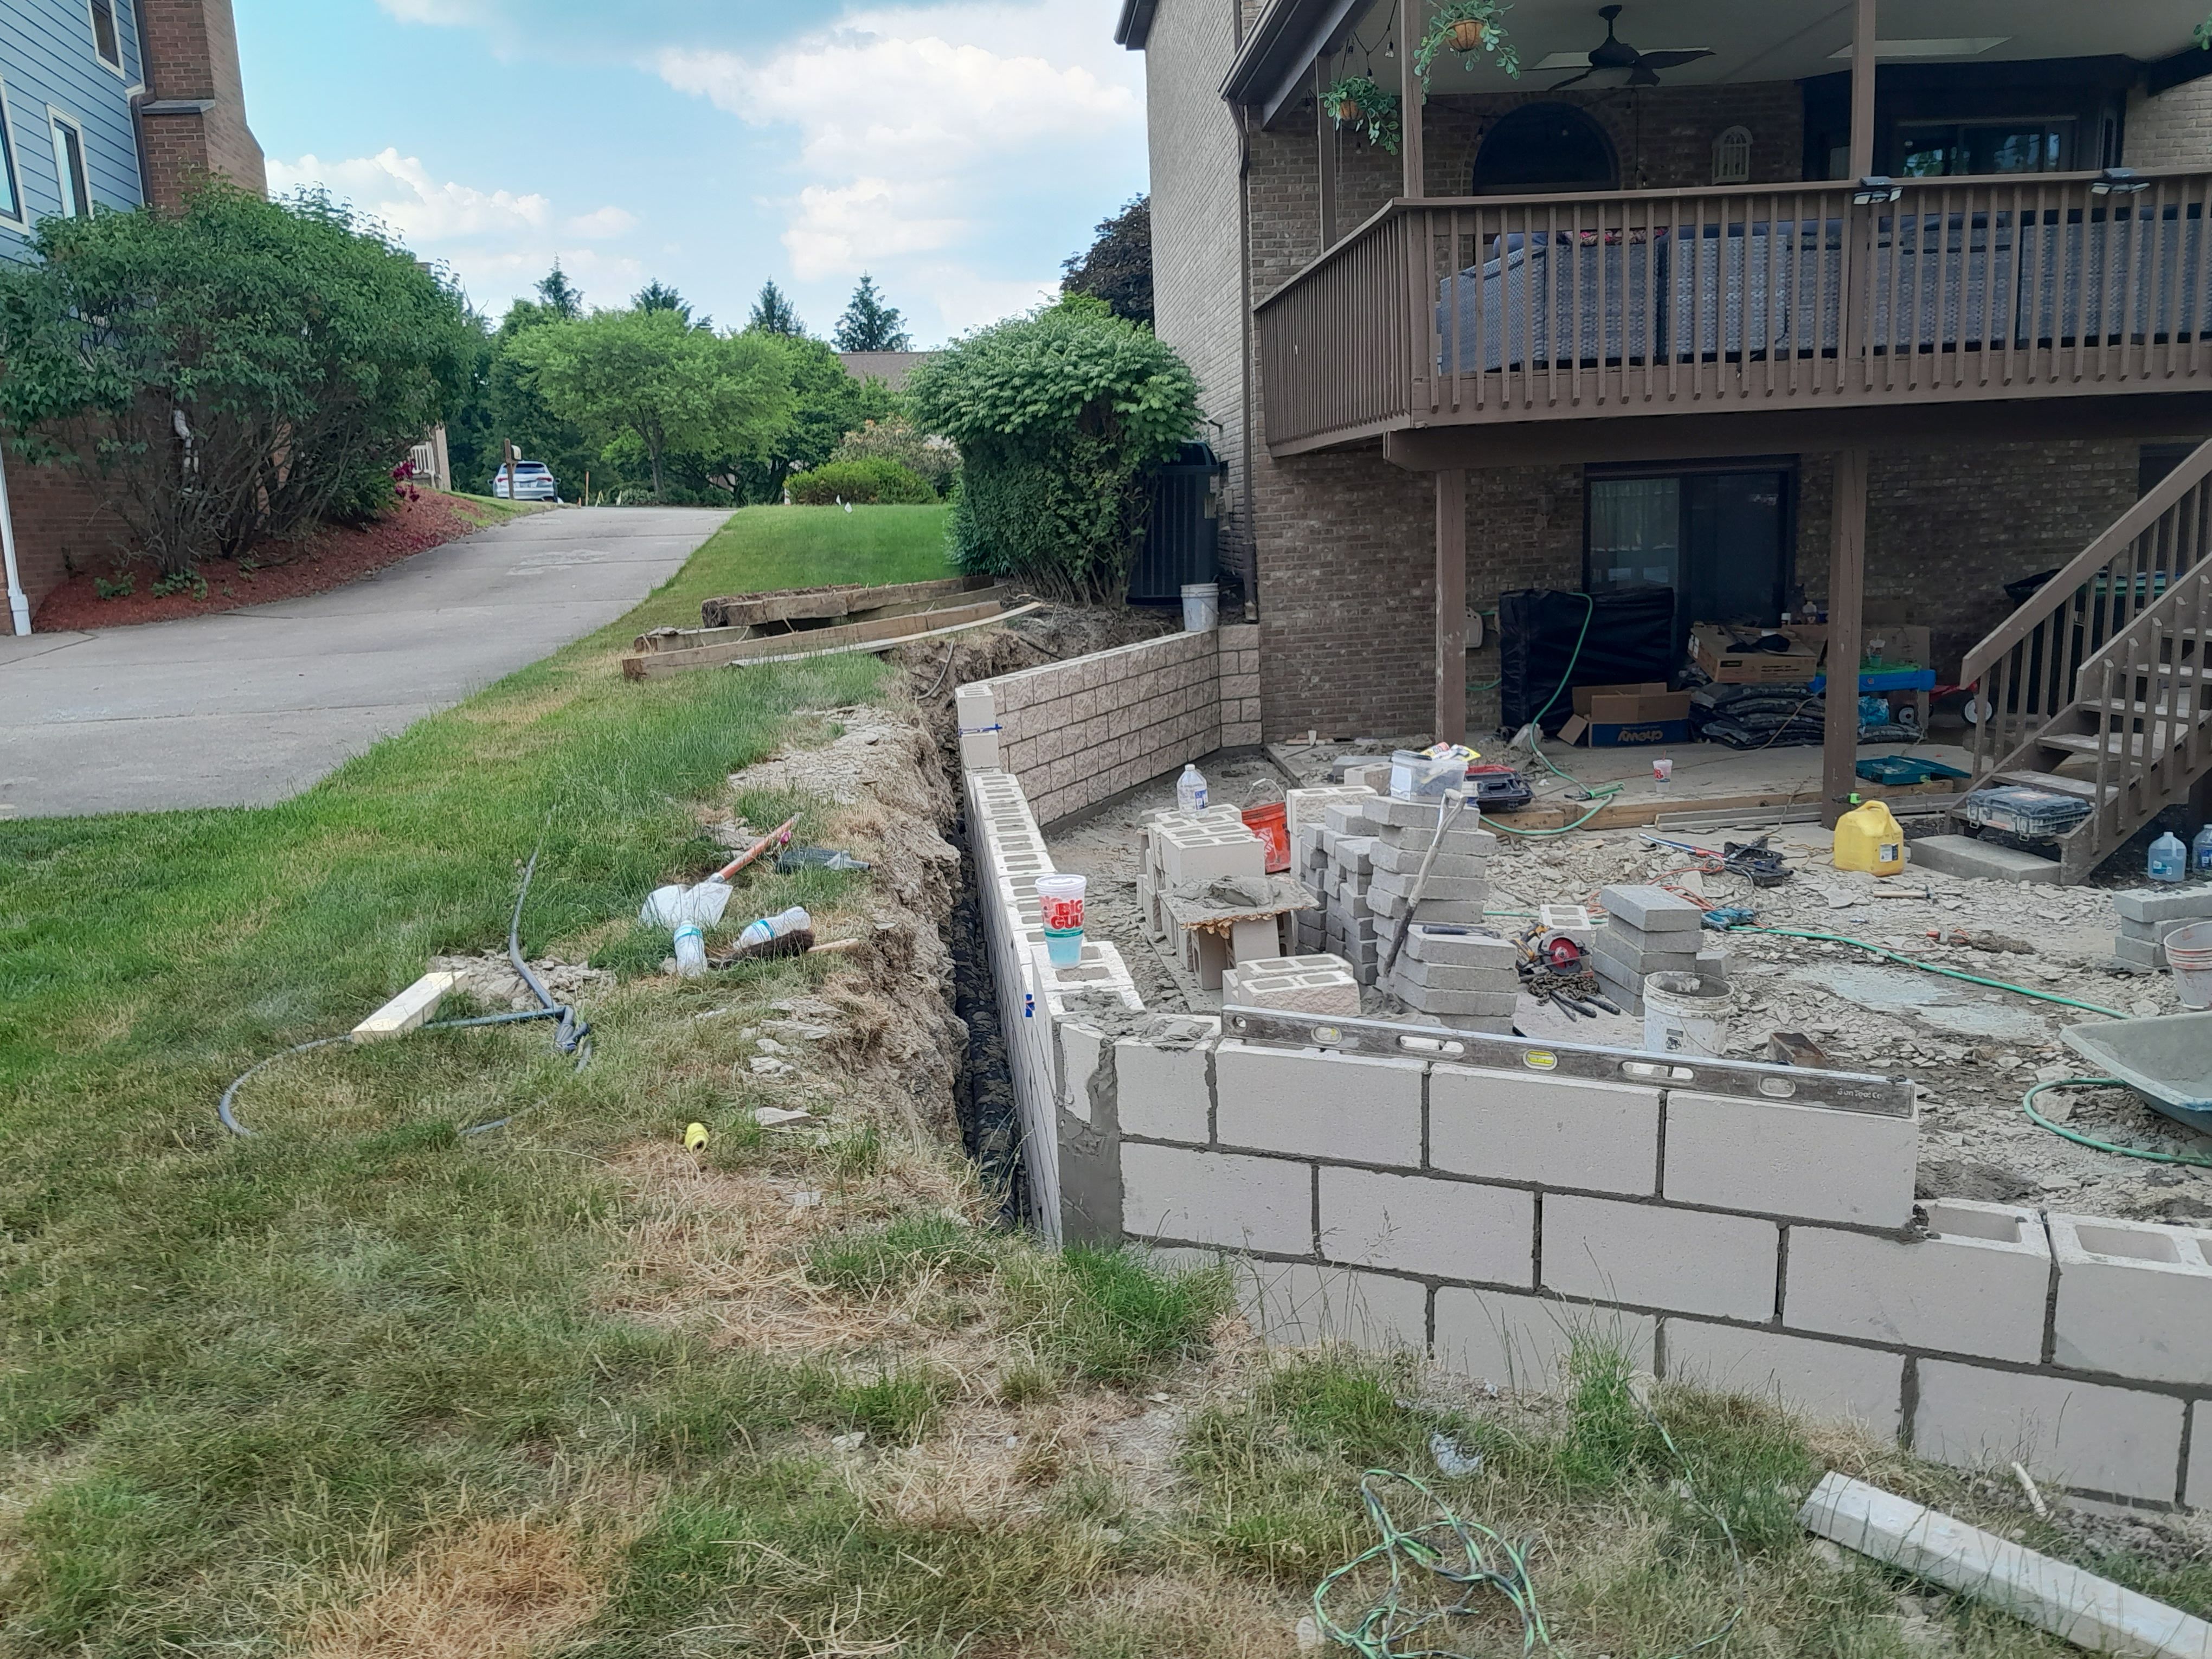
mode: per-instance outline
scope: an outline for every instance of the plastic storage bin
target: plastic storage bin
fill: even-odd
[[[2065,834],[2089,816],[2091,804],[2081,798],[2015,785],[1972,792],[1960,805],[1960,815],[1978,827],[1996,829],[2026,840],[2051,840]]]

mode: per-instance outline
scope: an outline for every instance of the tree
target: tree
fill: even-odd
[[[465,393],[477,334],[458,290],[401,247],[319,192],[277,204],[211,180],[195,190],[179,213],[125,212],[45,219],[33,235],[37,262],[0,267],[0,416],[31,459],[79,471],[167,576],[185,576],[201,558],[238,556],[298,534],[320,518],[365,516],[391,500],[391,471]]]
[[[1085,294],[1104,301],[1115,315],[1150,326],[1154,321],[1152,256],[1149,195],[1139,195],[1097,227],[1096,239],[1089,251],[1064,261],[1062,294]]]
[[[765,281],[751,310],[747,325],[748,331],[794,337],[805,337],[805,330],[791,302],[774,281]]]
[[[633,296],[633,308],[644,312],[662,311],[674,313],[688,325],[702,328],[712,328],[712,318],[702,316],[695,320],[690,305],[675,289],[655,279]]]
[[[898,401],[881,380],[857,380],[847,369],[833,347],[811,337],[760,333],[744,337],[763,341],[780,351],[787,368],[795,400],[791,421],[763,454],[739,468],[745,496],[752,501],[781,501],[787,481],[793,472],[820,466],[830,459],[846,433],[892,412]]]
[[[641,459],[649,471],[656,500],[665,495],[665,461],[673,452],[734,460],[763,453],[789,420],[793,400],[787,361],[772,340],[757,336],[720,337],[707,330],[688,327],[676,311],[631,309],[533,331],[517,342],[515,351],[550,410],[574,422],[617,463]]]
[[[1046,592],[1078,599],[1113,602],[1122,597],[1145,522],[1147,476],[1193,434],[1198,422],[1195,379],[1182,361],[1146,328],[1115,316],[1096,297],[1079,295],[967,336],[919,370],[908,390],[916,423],[957,443],[963,472],[949,530],[954,558],[968,572],[1017,577]]]
[[[576,320],[584,315],[582,295],[567,278],[556,257],[550,272],[536,285],[536,290],[544,307],[558,320]]]
[[[876,352],[904,351],[911,349],[910,337],[904,330],[902,312],[884,303],[870,275],[864,272],[832,337],[838,350],[848,352]]]

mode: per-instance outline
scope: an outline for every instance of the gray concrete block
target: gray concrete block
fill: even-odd
[[[2169,966],[2163,945],[2123,936],[2116,936],[2113,940],[2113,955],[2117,960],[2150,971],[2165,971]]]
[[[1133,1143],[1122,1146],[1123,1231],[1132,1237],[1152,1237],[1287,1255],[1305,1255],[1312,1249],[1312,1174],[1309,1166],[1291,1162]]]
[[[1911,866],[1954,877],[2021,884],[2057,884],[2061,868],[2056,860],[1964,836],[1940,836],[1915,840],[1909,843]]]
[[[2051,1249],[2058,1264],[2059,1283],[2054,1316],[2053,1362],[2071,1370],[2106,1372],[2147,1381],[2201,1384],[2212,1371],[2212,1232],[2150,1223],[2055,1214],[2047,1217]]]
[[[1607,913],[1645,933],[1695,932],[1702,927],[1703,912],[1688,900],[1652,885],[1614,885],[1605,888],[1599,896]]]
[[[1655,1088],[1551,1078],[1530,1073],[1489,1070],[1438,1063],[1431,1074],[1431,1163],[1438,1169],[1490,1179],[1640,1195],[1656,1193],[1661,1098]]]
[[[1347,1342],[1372,1351],[1426,1350],[1426,1287],[1413,1280],[1346,1269],[1245,1260],[1231,1262],[1240,1304],[1262,1338],[1272,1345],[1304,1346],[1325,1341]]]
[[[1224,1144],[1284,1152],[1413,1167],[1421,1162],[1421,1114],[1424,1064],[1417,1060],[1263,1048],[1231,1041],[1222,1042],[1215,1052],[1216,1133]]]
[[[1481,967],[1426,961],[1413,955],[1411,941],[1401,954],[1395,968],[1395,976],[1413,986],[1439,990],[1473,991],[1516,994],[1520,988],[1518,971],[1510,967]]]
[[[1777,1401],[1788,1409],[1851,1419],[1870,1427],[1885,1439],[1893,1439],[1902,1425],[1903,1355],[1764,1330],[1748,1330],[1672,1317],[1665,1322],[1664,1356],[1666,1380],[1716,1392]]]
[[[1530,1287],[1534,1284],[1534,1194],[1523,1190],[1323,1165],[1320,1172],[1320,1238],[1322,1255],[1331,1261],[1439,1277]]]
[[[1611,928],[1598,929],[1591,949],[1600,961],[1613,963],[1624,977],[1632,974],[1639,977],[1662,971],[1695,973],[1698,957],[1695,949],[1662,951],[1642,949],[1613,935]],[[1682,940],[1694,945],[1698,935],[1680,933],[1646,936]]]
[[[1486,902],[1483,900],[1443,899],[1425,897],[1410,908],[1413,922],[1473,927],[1481,926],[1486,916]],[[1370,895],[1370,909],[1378,916],[1393,922],[1409,913],[1407,901],[1398,895],[1384,893]]]
[[[1377,871],[1370,885],[1370,895],[1382,894],[1410,900],[1417,887],[1424,898],[1444,901],[1486,901],[1492,887],[1488,880],[1481,876],[1448,876],[1431,872],[1425,880],[1417,872],[1387,872]]]
[[[2042,1222],[2033,1210],[1947,1198],[1928,1204],[1929,1235],[1910,1242],[1806,1226],[1792,1228],[1783,1311],[1784,1326],[1869,1341],[2032,1364],[2041,1358],[2051,1260]]]
[[[1958,1466],[2002,1468],[2016,1459],[2039,1476],[2069,1487],[2121,1497],[2171,1503],[2176,1498],[2185,1404],[2173,1397],[2046,1376],[2009,1372],[1946,1361],[1923,1360],[1918,1364],[1919,1394],[1912,1444],[1917,1455]]]
[[[1372,842],[1371,866],[1375,873],[1417,874],[1427,855],[1423,850],[1397,847],[1378,838]],[[1431,866],[1431,875],[1447,877],[1484,877],[1491,865],[1489,856],[1438,851]]]
[[[1638,1369],[1648,1369],[1653,1361],[1657,1321],[1647,1316],[1532,1296],[1445,1286],[1437,1290],[1435,1311],[1435,1359],[1444,1368],[1510,1389],[1550,1392],[1565,1376],[1571,1346],[1578,1337],[1626,1352]]]
[[[1425,988],[1407,982],[1393,975],[1382,988],[1413,1008],[1425,1013],[1510,1018],[1517,1008],[1518,989],[1503,992],[1463,991]]]
[[[1541,1218],[1542,1285],[1570,1297],[1756,1322],[1771,1319],[1775,1304],[1780,1232],[1777,1224],[1746,1217],[1685,1211],[1614,1200],[1547,1194]]]
[[[1406,955],[1431,963],[1514,969],[1520,956],[1516,946],[1500,935],[1486,930],[1425,926],[1417,922],[1412,927],[1407,939]]]
[[[1669,1200],[1737,1211],[1761,1212],[1798,1218],[1899,1229],[1911,1221],[1918,1134],[1914,1120],[1771,1100],[1670,1091],[1666,1103],[1666,1152],[1662,1192]]]
[[[2212,883],[2191,882],[2172,886],[2148,887],[2117,892],[2112,895],[2113,909],[2124,921],[2148,924],[2170,921],[2212,919]]]
[[[1440,800],[1407,800],[1381,794],[1361,805],[1372,823],[1398,828],[1436,828],[1443,805]],[[1481,821],[1480,809],[1469,803],[1455,815],[1453,827],[1480,830]]]

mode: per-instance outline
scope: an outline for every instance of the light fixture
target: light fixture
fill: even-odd
[[[1902,198],[1903,187],[1890,177],[1884,175],[1869,175],[1859,179],[1852,198],[1853,205],[1863,206],[1897,202]]]
[[[2092,196],[2134,195],[2142,193],[2149,188],[2149,180],[2141,176],[2133,168],[2114,167],[2104,168],[2089,187]]]

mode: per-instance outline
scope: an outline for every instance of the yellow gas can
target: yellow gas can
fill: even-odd
[[[1870,872],[1878,877],[1894,875],[1905,868],[1904,834],[1897,820],[1882,800],[1870,800],[1841,817],[1834,832],[1832,862],[1838,869]]]

